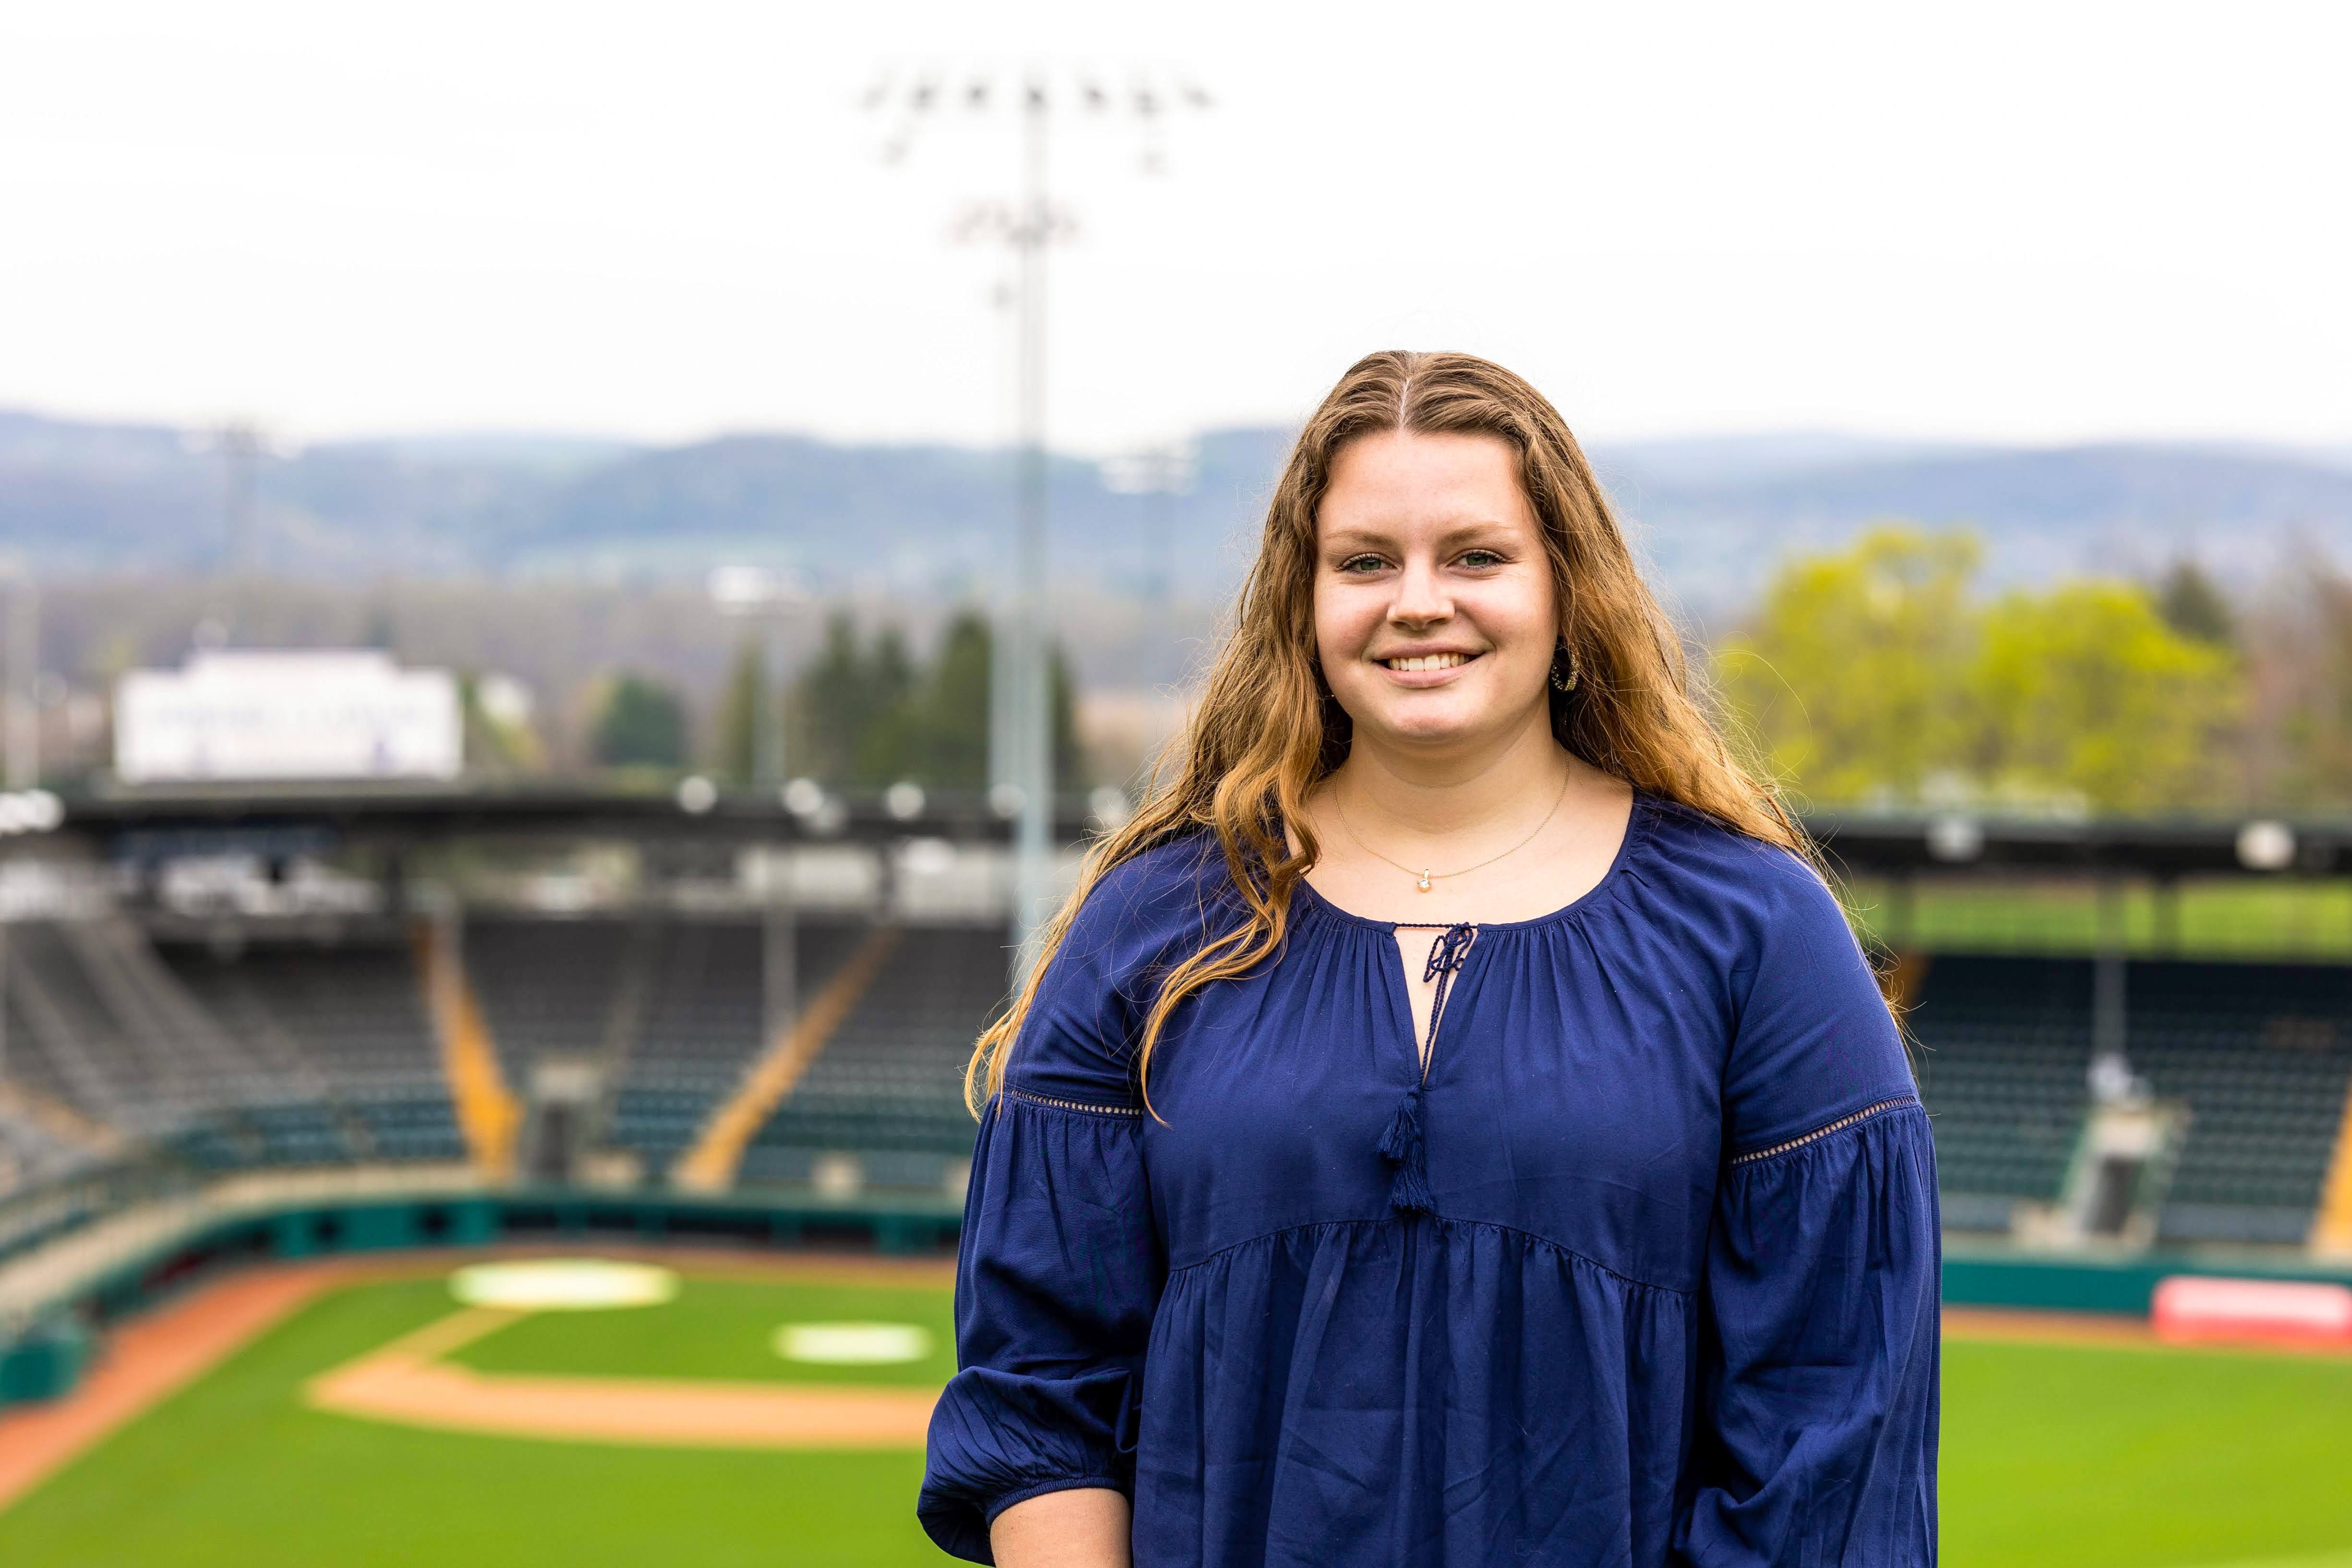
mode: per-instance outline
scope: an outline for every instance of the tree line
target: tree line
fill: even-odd
[[[904,780],[941,790],[982,790],[989,783],[992,629],[985,616],[968,610],[950,620],[928,660],[917,656],[899,629],[887,625],[866,633],[845,611],[830,616],[821,648],[782,691],[773,689],[757,642],[748,637],[739,649],[709,727],[710,743],[697,757],[689,703],[675,688],[626,671],[610,680],[591,732],[591,755],[604,767],[676,770],[698,762],[726,784],[746,788],[757,779],[763,727],[776,725],[785,775],[810,777],[832,788],[880,788]],[[1055,777],[1066,789],[1087,784],[1075,717],[1075,688],[1066,659],[1058,647],[1050,655]]]
[[[2179,562],[2156,581],[2094,577],[1991,591],[1981,585],[1982,545],[1972,534],[1886,524],[1842,550],[1794,559],[1774,574],[1748,619],[1700,653],[1714,700],[1737,745],[1807,805],[2139,814],[2263,809],[2352,811],[2352,580],[2319,561],[2234,598],[2194,563]],[[837,787],[879,787],[907,778],[937,789],[981,789],[988,780],[990,626],[977,613],[955,617],[925,658],[893,626],[863,629],[845,613],[832,617],[821,650],[774,694],[750,644],[740,653],[698,752],[687,700],[661,683],[625,673],[608,684],[593,731],[593,755],[607,766],[704,767],[734,784],[753,779],[761,712],[782,724],[786,771]],[[1056,776],[1073,788],[1086,784],[1069,670],[1057,649],[1053,664]]]

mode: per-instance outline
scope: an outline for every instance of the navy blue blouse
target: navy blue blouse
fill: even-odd
[[[1255,973],[1188,999],[1153,1055],[1146,1115],[1132,1068],[1144,1015],[1166,970],[1240,919],[1220,854],[1205,834],[1164,845],[1113,870],[1088,897],[1046,974],[976,1143],[956,1296],[961,1369],[935,1409],[919,1517],[940,1547],[985,1563],[990,1521],[1013,1502],[1069,1487],[1111,1487],[1132,1496],[1137,1568],[1469,1568],[1469,1564],[1912,1566],[1935,1561],[1939,1239],[1932,1142],[1898,1036],[1834,899],[1801,861],[1666,802],[1638,796],[1618,858],[1592,891],[1549,917],[1433,931],[1432,964],[1453,972],[1424,1079],[1393,931],[1300,889],[1285,947]]]

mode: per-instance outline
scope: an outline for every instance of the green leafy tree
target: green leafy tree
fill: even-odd
[[[2130,583],[2083,582],[2061,584],[2045,594],[2011,593],[1988,609],[1969,682],[1977,712],[1979,772],[1997,788],[2072,792],[2099,809],[2134,814],[2223,803],[2231,778],[2221,741],[2240,705],[2236,662],[2223,647],[2174,630],[2145,591]]]
[[[672,768],[683,766],[687,752],[687,715],[684,701],[672,690],[648,679],[625,672],[610,685],[593,729],[592,750],[595,761],[608,766],[646,766]]]
[[[1979,554],[1973,538],[1888,526],[1872,530],[1847,552],[1795,562],[1777,575],[1753,624],[1721,646],[1715,659],[1717,685],[1734,720],[1770,773],[1822,801],[1857,801],[1877,795],[1916,799],[1932,776],[1961,761],[1967,706],[1958,676],[1972,646],[1968,585]]]
[[[1957,796],[2017,803],[2077,803],[2105,811],[2141,813],[2225,805],[2235,779],[2227,741],[2241,712],[2244,676],[2227,637],[2226,600],[2177,574],[2168,600],[2129,583],[2092,581],[2011,593],[1987,606],[1969,595],[1978,549],[1969,536],[1876,528],[1845,552],[1794,562],[1775,579],[1754,622],[1717,652],[1717,682],[1729,716],[1776,776],[1817,803],[1921,803]]]

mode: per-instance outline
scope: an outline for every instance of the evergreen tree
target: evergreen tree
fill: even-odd
[[[869,787],[883,787],[922,773],[922,715],[916,700],[919,678],[900,630],[887,626],[877,634],[873,649],[864,662],[865,708],[852,753],[851,783]]]
[[[925,685],[922,782],[935,788],[976,791],[987,787],[989,763],[992,633],[985,616],[969,609],[958,615],[947,627]]]
[[[2163,580],[2157,595],[2158,607],[2165,622],[2181,636],[2224,647],[2232,646],[2236,641],[2235,617],[2228,599],[2217,583],[2194,562],[2185,559],[2177,562]]]
[[[824,647],[796,684],[792,707],[795,750],[793,771],[837,787],[885,785],[908,776],[909,751],[916,727],[907,707],[918,680],[901,634],[891,628],[880,633],[870,649],[862,645],[854,619],[845,611],[829,618]]]
[[[748,636],[740,642],[721,701],[719,716],[716,771],[729,783],[739,787],[751,787],[758,780],[761,708],[770,701],[760,639]]]
[[[862,662],[854,619],[845,612],[836,612],[828,619],[824,645],[796,683],[793,703],[793,770],[833,785],[847,784],[865,714]]]
[[[1090,783],[1077,735],[1075,681],[1062,647],[1057,642],[1050,647],[1048,671],[1055,790],[1062,792],[1082,790]]]
[[[649,766],[673,768],[683,766],[687,752],[687,715],[683,700],[667,687],[625,672],[611,685],[593,731],[592,748],[595,761],[608,766]]]
[[[866,645],[848,615],[837,614],[829,621],[824,646],[795,684],[791,708],[795,771],[836,787],[881,787],[908,779],[935,789],[978,792],[988,784],[993,640],[989,620],[978,611],[967,610],[951,618],[929,665],[919,668],[899,631],[885,627]],[[1050,654],[1051,703],[1057,788],[1082,789],[1087,782],[1076,734],[1075,682],[1058,646]]]

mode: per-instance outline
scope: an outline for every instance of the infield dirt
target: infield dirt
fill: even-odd
[[[357,1372],[356,1384],[406,1412],[350,1410],[443,1428],[666,1446],[894,1447],[921,1445],[910,1390],[814,1390],[789,1411],[783,1389],[761,1389],[767,1402],[709,1402],[710,1390],[666,1380],[487,1377],[397,1351],[417,1336],[409,1336],[315,1380],[313,1390]],[[520,1247],[264,1265],[204,1282],[109,1333],[96,1365],[75,1392],[61,1401],[0,1412],[0,1510],[108,1436],[194,1381],[326,1290],[347,1285],[429,1278],[471,1261],[574,1255],[580,1248]],[[815,1284],[945,1287],[953,1281],[951,1263],[819,1253],[762,1258],[719,1249],[598,1247],[596,1256],[643,1259],[705,1278]],[[499,1314],[468,1339],[503,1325],[513,1314]],[[698,1420],[712,1430],[699,1440],[688,1435]],[[920,1419],[927,1421],[932,1396],[924,1394]],[[313,1399],[324,1408],[345,1408],[331,1399]],[[827,1426],[836,1428],[828,1443],[817,1436]]]

